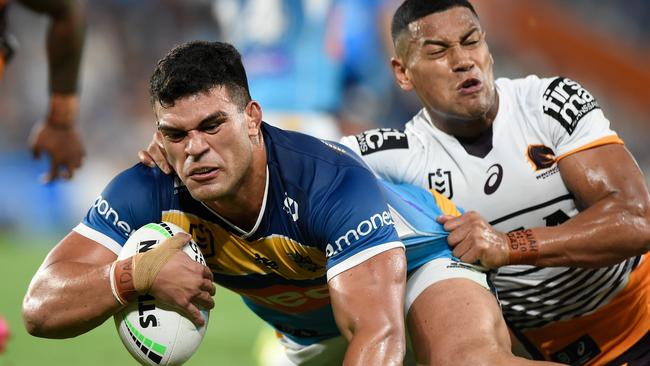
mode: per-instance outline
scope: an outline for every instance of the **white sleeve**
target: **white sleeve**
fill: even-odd
[[[561,77],[547,79],[529,78],[530,81],[538,80],[537,87],[532,88],[539,99],[539,114],[541,118],[540,126],[547,134],[553,145],[553,149],[558,160],[573,153],[596,146],[613,143],[623,143],[616,133],[610,129],[610,122],[604,115],[598,103],[592,95],[578,83],[570,79]]]
[[[415,184],[414,179],[415,181],[422,170],[422,161],[412,159],[415,150],[421,149],[419,141],[415,141],[402,130],[387,128],[378,128],[365,131],[356,135],[343,137],[340,142],[357,153],[373,172],[378,177],[387,181],[400,183],[406,182]]]

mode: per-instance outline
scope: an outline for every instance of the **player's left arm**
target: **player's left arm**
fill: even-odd
[[[76,122],[79,108],[78,86],[81,58],[86,26],[85,3],[81,0],[19,0],[19,2],[31,10],[46,15],[51,19],[47,33],[47,55],[49,70],[50,98],[48,114],[43,122],[34,126],[30,139],[30,143],[33,154],[37,159],[42,152],[47,153],[51,159],[51,165],[50,170],[46,177],[46,182],[60,178],[71,178],[75,170],[80,167],[84,152],[83,146]]]
[[[345,365],[401,365],[405,354],[404,298],[406,271],[406,260],[403,248],[394,248],[377,255],[354,267],[337,275],[328,282],[332,306],[338,327],[349,343],[345,357]]]
[[[544,266],[563,266],[597,267],[611,265],[630,257],[646,253],[650,248],[650,198],[644,177],[635,161],[623,144],[609,144],[576,153],[568,156],[559,161],[559,169],[566,186],[573,195],[581,212],[563,224],[556,227],[536,228],[531,231],[539,244],[539,257],[536,264]]]
[[[448,240],[456,256],[469,264],[479,260],[482,265],[492,268],[510,264],[530,264],[540,266],[561,266],[594,268],[612,265],[628,258],[646,253],[650,248],[650,198],[644,177],[632,156],[622,144],[608,144],[571,154],[558,162],[560,173],[568,189],[572,193],[581,212],[561,225],[550,227],[539,227],[506,233],[499,232],[490,225],[477,212],[469,212],[458,218],[442,217],[440,221],[450,233]]]
[[[386,200],[373,174],[358,163],[351,162],[349,166],[343,167],[333,180],[330,176],[322,194],[313,197],[317,205],[311,209],[310,222],[311,236],[321,242],[328,261],[327,276],[332,307],[338,327],[349,343],[345,356],[344,365],[401,365],[405,354],[404,298],[406,282],[406,262],[404,246],[399,239]]]

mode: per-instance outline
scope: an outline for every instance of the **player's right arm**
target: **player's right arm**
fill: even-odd
[[[110,269],[117,256],[109,249],[78,233],[73,231],[57,244],[49,254],[33,278],[23,302],[23,316],[26,329],[32,335],[49,338],[67,338],[82,334],[98,326],[124,306],[115,297],[111,289]],[[149,293],[161,301],[178,308],[196,324],[201,326],[204,322],[197,307],[209,309],[215,307],[212,298],[215,290],[209,269],[193,261],[183,253],[179,251],[164,262],[154,281]],[[160,245],[165,246],[188,243],[189,237],[185,236],[173,240],[169,239]],[[131,257],[124,260],[131,264]],[[134,278],[137,272],[133,267]],[[144,254],[149,255],[154,249]],[[184,281],[177,280],[184,277]]]
[[[139,164],[116,177],[100,195],[82,223],[53,248],[31,282],[23,304],[23,315],[27,330],[33,335],[52,338],[63,338],[79,335],[97,326],[121,308],[120,304],[135,300],[137,294],[151,294],[158,300],[179,310],[197,325],[203,325],[203,320],[197,307],[211,309],[214,305],[212,298],[215,291],[210,270],[205,266],[197,263],[179,249],[190,239],[185,235],[177,235],[162,242],[158,247],[132,257],[115,262],[122,245],[126,242],[132,228],[138,228],[150,222],[159,221],[164,193],[172,181],[170,177],[161,178],[160,174]],[[114,262],[114,276],[110,273]]]
[[[88,331],[99,325],[123,307],[112,295],[109,277],[110,266],[117,256],[113,252],[76,232],[71,232],[53,248],[33,278],[23,302],[23,316],[25,327],[30,334],[41,337],[54,338],[63,338],[72,337]]]

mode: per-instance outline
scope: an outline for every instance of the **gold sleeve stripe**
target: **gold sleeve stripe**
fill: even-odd
[[[566,157],[575,153],[596,147],[609,144],[624,144],[623,140],[616,135],[610,135],[612,136],[607,136],[596,140],[590,143],[577,148],[561,155],[556,158],[556,162]]]
[[[434,197],[436,202],[438,206],[445,215],[460,216],[461,214],[453,202],[446,197],[436,191],[437,190],[432,189],[430,191]]]

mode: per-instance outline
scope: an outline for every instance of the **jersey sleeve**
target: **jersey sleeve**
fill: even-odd
[[[72,230],[106,247],[115,253],[118,254],[131,233],[147,223],[160,221],[160,190],[167,178],[157,169],[153,169],[137,163],[134,167],[122,172],[113,179],[96,199],[81,222]]]
[[[405,131],[389,128],[378,128],[365,131],[356,135],[342,137],[340,143],[355,152],[372,171],[379,178],[395,183],[416,181],[424,168],[422,159],[413,158],[414,155],[425,153],[424,148],[419,141]]]
[[[601,145],[615,143],[623,143],[616,133],[610,129],[610,123],[603,113],[595,97],[579,84],[571,79],[563,77],[557,77],[552,79],[539,79],[540,104],[542,123],[542,128],[546,128],[554,148],[553,149],[558,160],[576,152]]]
[[[337,176],[321,199],[321,203],[316,206],[311,217],[311,221],[315,237],[319,238],[327,258],[327,276],[328,280],[376,255],[388,250],[399,247],[404,248],[395,231],[394,223],[382,192],[379,187],[377,181],[370,171],[359,166],[345,167]]]

